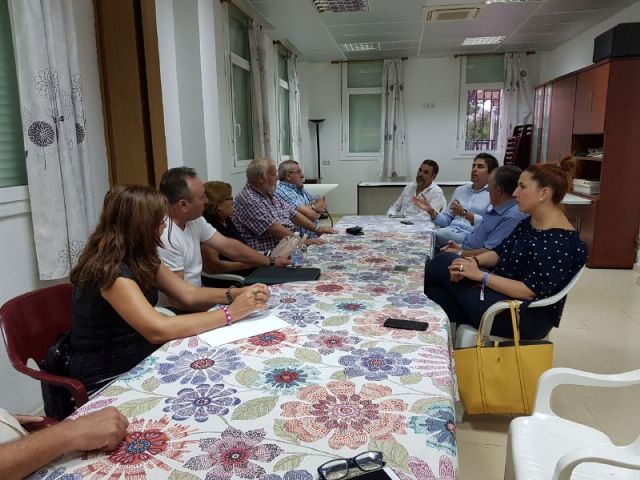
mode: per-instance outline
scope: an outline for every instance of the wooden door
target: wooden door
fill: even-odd
[[[604,133],[604,128],[605,114],[607,99],[610,64],[606,63],[593,68],[589,69],[579,73],[577,80],[574,121],[573,133],[577,134],[587,134]]]
[[[156,187],[161,176],[167,170],[166,147],[164,129],[154,0],[94,0],[94,8],[103,104],[103,112],[111,184],[130,184],[147,185]]]
[[[573,123],[575,102],[576,84],[577,75],[572,75],[553,83],[552,97],[551,102],[551,110],[549,118],[549,129],[546,162],[558,162],[565,156],[571,154]]]

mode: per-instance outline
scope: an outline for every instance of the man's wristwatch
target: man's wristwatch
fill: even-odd
[[[273,256],[269,256],[269,266],[273,267],[274,265],[275,267],[275,258]]]

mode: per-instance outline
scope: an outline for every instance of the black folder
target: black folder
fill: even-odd
[[[280,267],[262,267],[255,270],[252,274],[245,278],[243,283],[247,286],[257,283],[262,283],[268,285],[305,281],[312,281],[316,280],[320,277],[321,271],[319,268],[302,268]]]

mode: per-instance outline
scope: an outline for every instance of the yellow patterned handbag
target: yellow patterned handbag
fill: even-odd
[[[519,307],[521,302],[513,300],[509,302],[514,335],[513,340],[497,342],[484,342],[479,333],[475,346],[455,349],[454,353],[459,391],[466,413],[473,414],[503,413],[530,414],[534,403],[538,379],[543,372],[552,367],[553,344],[546,340],[520,341],[519,322]],[[483,331],[481,323],[479,332]]]

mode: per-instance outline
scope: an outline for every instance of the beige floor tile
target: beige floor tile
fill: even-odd
[[[459,466],[459,480],[502,480],[504,476],[504,469],[506,454],[506,447],[500,446],[458,442]]]
[[[512,418],[512,415],[465,415],[463,422],[456,426],[456,438],[458,442],[468,443],[498,445],[506,446],[507,435],[509,424]]]

